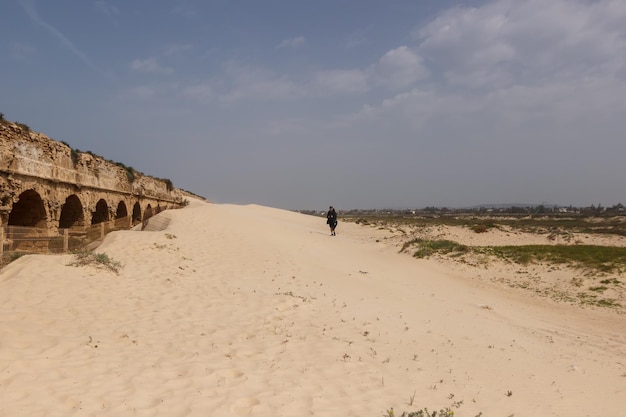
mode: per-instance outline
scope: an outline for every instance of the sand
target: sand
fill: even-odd
[[[340,221],[336,237],[330,237],[325,219],[257,205],[211,204],[194,200],[187,208],[160,213],[165,230],[113,232],[96,250],[122,265],[118,273],[93,266],[70,266],[73,255],[23,257],[0,270],[0,416],[388,416],[392,407],[396,416],[427,407],[431,410],[452,406],[456,416],[607,416],[626,416],[626,317],[613,310],[582,308],[494,285],[467,270],[451,268],[443,261],[413,259],[385,241],[389,232]]]

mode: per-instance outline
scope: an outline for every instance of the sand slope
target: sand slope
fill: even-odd
[[[330,237],[324,219],[261,206],[216,205],[194,201],[188,208],[160,213],[171,220],[164,231],[112,233],[98,249],[123,265],[119,274],[89,266],[67,266],[73,256],[26,256],[0,271],[0,416],[382,416],[393,406],[396,414],[424,407],[441,408],[463,401],[456,416],[589,416],[623,416],[626,393],[626,318],[610,311],[583,310],[492,288],[458,271],[449,271],[442,265],[397,254],[397,248],[377,241],[378,230],[340,222],[337,237]]]

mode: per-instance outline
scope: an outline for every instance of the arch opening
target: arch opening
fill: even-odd
[[[140,223],[142,221],[141,208],[139,202],[136,202],[133,207],[133,212],[132,217],[133,221],[133,225]]]
[[[66,198],[66,200],[62,207],[60,216],[59,221],[59,228],[84,227],[84,219],[83,208],[82,204],[80,200],[77,196],[73,194]]]
[[[116,214],[115,218],[118,219],[124,218],[128,216],[128,214],[125,202],[124,201],[120,201],[117,207]]]
[[[150,204],[148,204],[145,211],[144,216],[144,220],[148,220],[149,218],[153,216],[153,212],[152,207]]]
[[[20,195],[17,202],[13,203],[12,209],[9,215],[8,222],[8,226],[18,226],[31,227],[46,228],[46,214],[43,201],[40,196],[36,191],[31,189],[23,192]]]
[[[93,225],[108,221],[109,220],[108,205],[104,199],[100,199],[96,205],[96,210],[93,212],[91,224]]]

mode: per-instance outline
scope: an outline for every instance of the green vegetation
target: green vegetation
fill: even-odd
[[[179,189],[179,190],[185,193],[203,200],[206,200],[206,198],[190,191],[180,188]],[[187,199],[187,204],[189,204],[189,202]]]
[[[423,258],[437,254],[443,254],[456,256],[466,253],[475,253],[489,255],[512,262],[524,265],[534,262],[545,262],[557,264],[567,264],[571,266],[590,269],[602,272],[612,272],[626,270],[626,247],[621,247],[586,245],[530,245],[508,246],[484,246],[470,247],[447,240],[414,239],[405,243],[400,252],[404,252],[409,248],[414,246],[418,248],[414,253],[415,258]]]
[[[472,229],[475,233],[486,233],[489,229],[489,228],[486,224],[482,223],[481,223],[473,226]]]
[[[31,130],[29,126],[23,123],[17,122],[14,123],[21,128],[24,131],[28,133]]]
[[[93,266],[97,268],[105,269],[113,272],[117,274],[122,266],[120,262],[112,260],[106,253],[96,253],[89,251],[79,251],[74,254],[75,258],[73,262],[69,263],[68,266],[76,266],[76,267],[89,265]]]
[[[394,213],[388,215],[380,214],[363,214],[353,215],[342,213],[343,221],[351,221],[358,224],[384,226],[403,226],[419,228],[439,225],[466,227],[477,233],[484,233],[493,228],[507,227],[513,230],[532,233],[551,234],[558,234],[564,231],[571,233],[588,233],[626,236],[626,216],[601,216],[569,213],[565,214],[556,214],[551,216],[543,215],[519,215],[493,216],[473,214],[427,215],[423,214],[417,215]]]
[[[130,183],[134,182],[136,175],[135,176],[136,171],[131,167],[119,162],[114,163],[125,170],[127,178]]]
[[[127,178],[130,183],[134,182],[135,178],[136,178],[135,174],[135,170],[131,167],[125,167]]]
[[[446,240],[429,240],[416,238],[405,243],[400,251],[403,252],[413,246],[417,246],[418,250],[413,254],[417,258],[423,258],[431,256],[437,253],[442,254],[449,254],[453,256],[457,256],[461,254],[466,253],[470,250],[470,248],[452,241]]]
[[[9,262],[12,262],[18,259],[24,255],[25,255],[25,253],[19,252],[14,252],[10,255],[9,260],[10,258]]]
[[[463,403],[462,399],[461,401],[455,401],[450,407],[446,407],[439,410],[435,410],[431,411],[427,408],[423,408],[419,410],[410,412],[404,412],[397,417],[454,417],[455,415],[453,408],[457,409],[461,407]],[[393,408],[389,408],[384,415],[386,417],[396,417],[396,414]],[[482,412],[481,412],[474,417],[482,417]],[[412,396],[410,402],[411,406],[414,399],[414,396]],[[449,398],[454,397],[452,393]]]
[[[27,253],[17,252],[4,252],[0,258],[0,268],[1,268],[18,259],[22,256],[26,254]]]
[[[475,251],[493,255],[497,257],[521,264],[527,264],[531,262],[545,262],[559,264],[567,264],[571,266],[582,268],[587,268],[603,272],[609,272],[620,271],[626,267],[626,247],[601,246],[589,245],[523,245],[521,246],[500,246],[480,247],[474,248]]]
[[[70,154],[71,152],[71,157],[74,167],[78,163],[79,159],[79,151],[74,149],[71,149]]]
[[[174,190],[174,186],[172,181],[170,179],[158,178],[154,178],[157,180],[162,181],[165,183],[167,191],[172,191]]]
[[[64,141],[61,141],[59,142],[66,146],[70,149],[70,155],[72,162],[75,167],[77,163],[78,163],[80,151],[72,148],[68,143]]]
[[[626,269],[626,247],[583,245],[531,245],[509,246],[466,246],[447,240],[414,239],[405,243],[400,252],[405,252],[412,248],[417,248],[412,255],[417,258],[424,258],[438,254],[451,257],[459,257],[461,262],[469,263],[473,262],[472,258],[468,259],[462,255],[478,255],[490,257],[525,266],[534,263],[544,263],[552,265],[562,264],[572,268],[579,268],[586,279],[612,273],[622,274]],[[566,292],[562,290],[553,288],[549,290],[545,288],[529,286],[525,280],[512,279],[505,281],[512,287],[523,288],[558,300],[602,307],[621,308],[622,306],[619,301],[602,295],[607,291],[612,290],[622,291],[623,287],[622,282],[616,278],[607,278],[595,283],[582,292]],[[574,287],[581,288],[584,281],[581,277],[575,277],[570,280]]]
[[[442,409],[438,411],[434,411],[430,412],[427,407],[423,409],[413,412],[404,412],[398,417],[454,417],[454,412],[449,408]],[[392,407],[386,413],[386,417],[395,417],[395,413]]]

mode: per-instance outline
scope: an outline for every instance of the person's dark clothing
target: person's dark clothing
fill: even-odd
[[[332,207],[328,210],[327,217],[327,223],[329,226],[331,231],[331,235],[335,235],[335,229],[337,225],[337,214],[334,208]]]

